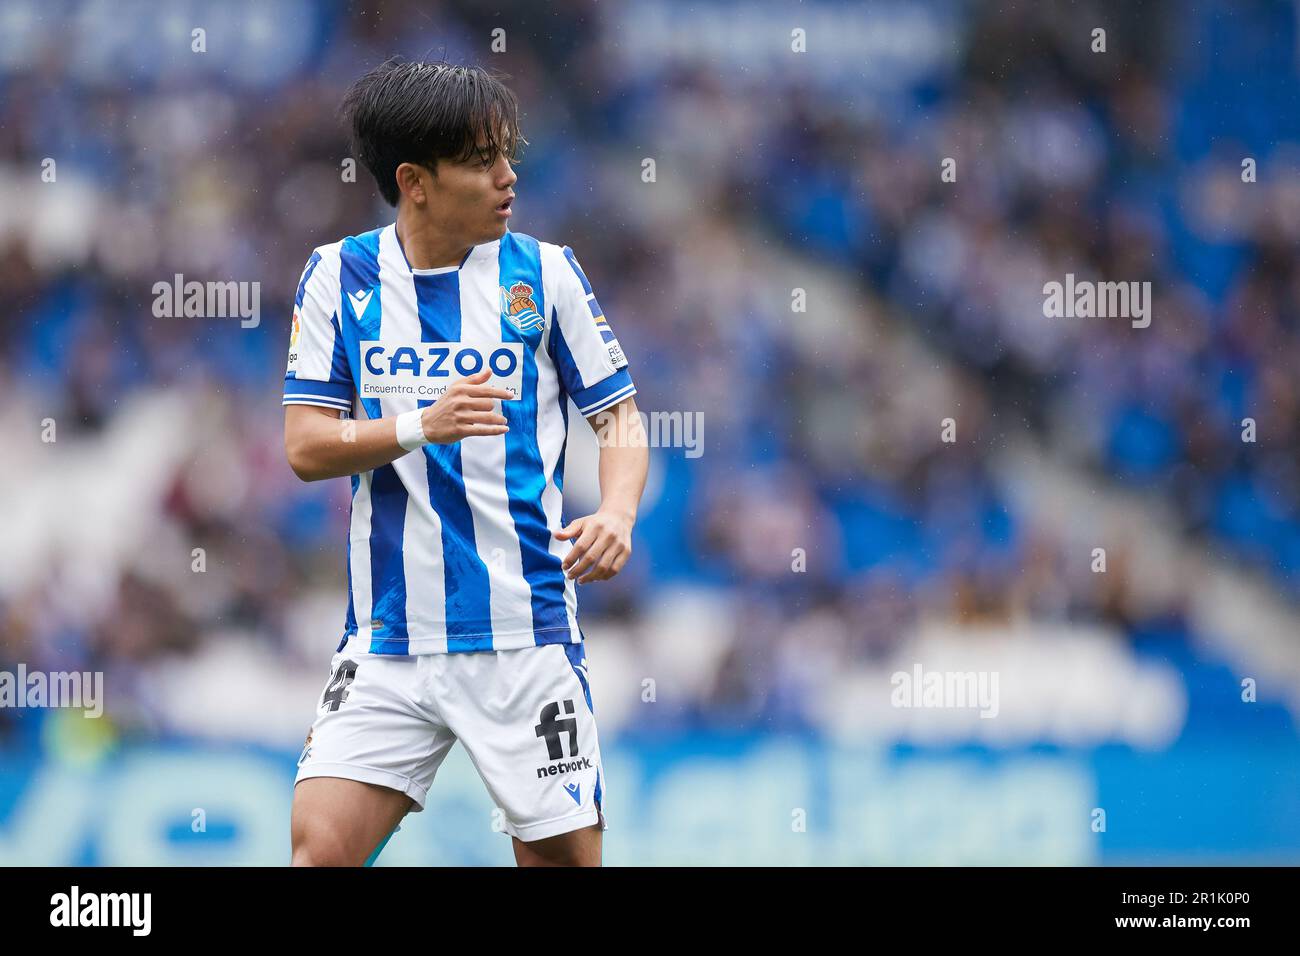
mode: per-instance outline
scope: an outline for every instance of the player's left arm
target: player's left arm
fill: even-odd
[[[574,520],[555,534],[558,539],[574,539],[574,546],[561,565],[569,578],[577,578],[579,584],[609,579],[619,573],[631,555],[631,535],[648,472],[649,452],[643,425],[632,395],[615,405],[587,418],[599,441],[599,477],[601,504],[595,513]]]
[[[636,390],[625,355],[571,247],[542,244],[544,294],[554,320],[549,326],[548,353],[559,375],[564,391],[596,433],[599,446],[599,479],[602,502],[595,513],[576,519],[555,533],[557,538],[574,542],[561,564],[570,579],[583,583],[609,579],[623,568],[631,553],[631,535],[648,470],[648,450],[643,425],[634,400]]]

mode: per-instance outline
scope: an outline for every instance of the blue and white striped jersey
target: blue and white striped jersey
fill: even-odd
[[[561,524],[561,499],[569,397],[586,417],[636,393],[623,353],[571,249],[509,231],[499,240],[473,247],[458,268],[412,269],[392,225],[315,249],[297,289],[283,403],[319,405],[374,419],[430,405],[449,384],[486,366],[494,371],[489,383],[513,390],[519,399],[498,403],[510,429],[504,436],[474,436],[450,445],[432,444],[353,478],[348,558],[349,597],[345,631],[367,641],[371,653],[396,655],[512,649],[540,644],[580,642],[575,584],[560,569],[571,543],[552,537]]]

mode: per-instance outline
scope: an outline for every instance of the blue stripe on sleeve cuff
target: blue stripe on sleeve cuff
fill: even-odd
[[[603,380],[573,395],[573,399],[583,417],[588,417],[611,406],[636,393],[636,389],[628,370],[624,368],[617,371]]]
[[[333,382],[287,377],[284,386],[284,404],[316,404],[334,408],[351,409],[353,400],[353,386],[348,382]]]

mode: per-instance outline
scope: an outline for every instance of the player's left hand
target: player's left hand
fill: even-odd
[[[632,520],[610,512],[599,510],[593,514],[576,519],[554,534],[560,540],[575,539],[573,547],[562,563],[562,568],[570,579],[577,578],[579,584],[610,579],[618,573],[626,563],[631,553]]]

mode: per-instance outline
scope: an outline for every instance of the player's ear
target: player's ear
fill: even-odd
[[[422,167],[412,163],[400,163],[396,170],[395,174],[400,193],[418,205],[424,204],[427,200],[427,192],[424,178],[428,176],[428,171]]]

